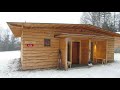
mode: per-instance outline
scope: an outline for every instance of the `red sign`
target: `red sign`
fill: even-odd
[[[33,47],[35,45],[31,44],[27,44],[27,47]]]

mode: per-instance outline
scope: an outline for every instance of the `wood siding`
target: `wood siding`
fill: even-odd
[[[93,58],[105,58],[109,61],[114,61],[114,48],[120,48],[120,40],[120,35],[116,33],[111,32],[95,26],[83,24],[49,24],[29,23],[11,23],[9,22],[8,24],[10,27],[15,37],[21,37],[21,57],[22,69],[24,70],[29,69],[33,69],[52,68],[56,68],[58,64],[58,50],[61,49],[62,55],[62,65],[66,70],[68,67],[67,65],[68,57],[71,62],[72,62],[72,51],[75,52],[73,47],[73,50],[72,48],[72,43],[75,42],[79,42],[80,44],[78,50],[79,48],[79,64],[88,64],[88,60],[90,59],[90,54]],[[44,46],[44,39],[50,39],[51,43],[50,46]],[[91,55],[91,41],[93,44],[93,55]],[[68,42],[70,43],[69,50],[68,49]],[[29,45],[32,45],[30,48]],[[119,37],[119,38],[114,38],[117,37]],[[115,41],[115,45],[114,42],[114,40]],[[69,52],[69,56],[68,54]]]
[[[114,44],[115,49],[120,48],[120,38],[118,37],[116,37],[115,40],[115,46]]]
[[[81,64],[88,64],[89,56],[89,40],[81,40]]]
[[[96,56],[95,54],[96,58],[101,58],[106,59],[106,41],[97,41],[96,44]]]
[[[67,43],[65,38],[61,38],[60,41],[60,49],[62,53],[62,65],[66,70],[67,68]]]
[[[21,42],[21,65],[23,62],[23,33],[22,31]]]
[[[108,61],[112,62],[113,60],[114,62],[114,37],[113,39],[109,39],[107,42],[107,57],[106,57]]]
[[[67,66],[67,58],[68,60],[67,53],[67,48],[68,38],[56,38],[55,39],[54,34],[58,32],[54,32],[55,30],[48,29],[40,30],[34,29],[36,30],[28,29],[24,29],[22,33],[21,40],[21,61],[23,70],[30,69],[52,68],[56,68],[58,64],[58,52],[59,48],[61,49],[62,53],[62,65],[65,69],[69,68]],[[86,64],[88,63],[89,55],[89,39],[83,38],[85,39],[82,39],[78,37],[79,38],[69,38],[69,41],[80,42],[80,64]],[[108,61],[113,61],[114,59],[114,39],[110,39],[107,41],[107,47],[106,44],[106,43],[105,43],[98,41],[98,46],[104,47],[103,49],[99,50],[100,48],[97,50],[101,53],[102,51],[101,59],[102,57],[105,58],[105,55]],[[44,46],[44,39],[50,39],[51,41],[51,46],[49,47]],[[34,45],[33,47],[29,47],[25,44],[30,44],[28,43],[33,43]],[[93,56],[100,57],[99,54],[99,53]],[[108,50],[106,51],[106,46]],[[104,53],[107,52],[107,53],[108,54]]]
[[[52,31],[48,30],[23,30],[22,41],[22,46],[21,44],[22,48],[21,47],[22,51],[22,54],[23,52],[22,57],[23,57],[22,60],[22,68],[25,69],[30,69],[45,68],[52,68],[57,67],[58,59],[58,54],[59,44],[59,40],[58,38],[54,38],[54,35]],[[51,40],[51,45],[50,47],[46,46],[44,46],[44,39],[47,38]],[[27,47],[27,45],[25,45],[30,43],[32,43],[35,45],[32,47]]]

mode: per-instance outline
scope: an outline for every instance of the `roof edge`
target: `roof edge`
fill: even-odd
[[[93,32],[98,30],[96,29],[98,29],[99,32],[97,33],[102,32],[100,33],[105,33],[111,36],[118,37],[120,37],[120,34],[110,31],[106,29],[104,29],[100,27],[95,26],[90,24],[76,24],[62,23],[41,23],[37,22],[39,23],[33,22],[6,22],[10,28],[11,28],[12,24],[18,24],[18,26],[21,25],[25,26],[23,25],[28,24],[42,24],[40,25],[44,24],[48,24],[61,25],[86,25],[86,28],[92,29],[91,28],[97,28],[93,30],[92,30]],[[13,32],[13,35],[15,31],[11,29],[12,32]],[[19,37],[20,37],[20,36],[19,35]]]

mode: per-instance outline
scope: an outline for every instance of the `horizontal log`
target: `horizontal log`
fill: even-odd
[[[39,43],[41,44],[32,44],[35,45],[31,48],[35,47],[34,48],[40,47],[44,48],[42,47],[46,47],[48,46],[44,46],[44,43]],[[59,47],[59,43],[50,43],[52,44],[48,47],[55,47],[58,48]],[[27,44],[25,44],[21,45],[25,48],[28,48]]]
[[[37,48],[59,48],[59,46],[52,45],[48,46],[41,45],[43,44],[37,45],[35,44],[34,46],[30,47],[26,46],[28,45],[23,45],[23,48],[34,48],[32,49]]]
[[[56,63],[54,64],[58,63],[58,60],[54,59],[56,60],[25,60],[21,63],[23,64],[27,64],[32,63],[32,64],[36,63],[47,64],[53,63],[51,64]]]
[[[39,38],[45,36],[49,36],[47,35],[54,37],[54,34],[46,34],[38,33],[40,34],[36,33],[36,35],[30,35],[32,34],[26,35],[24,33],[23,38]],[[34,34],[35,34],[35,33],[34,32]]]
[[[58,59],[58,57],[55,57],[51,58],[53,57],[47,58],[42,57],[40,58],[25,58],[24,57],[23,62],[26,61],[34,61],[32,62],[36,61],[45,62],[43,61],[47,62],[48,60],[48,62],[53,61],[57,61]]]
[[[106,50],[108,51],[114,51],[114,48],[110,49]]]
[[[37,48],[44,48],[44,45],[35,45],[32,47],[28,47],[27,45],[23,45],[23,48],[34,48],[32,49]]]
[[[33,38],[24,38],[23,41],[24,45],[26,42],[36,42],[34,43],[39,42],[38,44],[41,43],[43,43],[45,38],[47,37],[44,38],[37,39]],[[59,40],[57,40],[53,38],[51,39],[50,37],[51,43],[59,43]]]
[[[106,44],[109,46],[114,46],[114,43],[110,44]]]
[[[43,48],[36,48],[32,47],[34,48],[23,48],[23,50],[29,50],[27,51],[31,50],[35,51],[33,50],[37,51],[41,50],[41,51],[45,50],[46,51],[52,51],[50,50],[54,51],[59,49],[57,48],[53,48],[49,47]]]
[[[115,47],[113,46],[115,45],[109,46],[109,45],[106,47],[110,47],[110,49]]]
[[[23,52],[24,54],[29,53],[58,53],[58,50],[53,51],[55,50],[50,51],[46,50],[42,50],[38,51],[25,51]]]
[[[23,54],[23,58],[25,56],[38,56],[43,57],[41,56],[45,57],[56,56],[58,56],[57,52],[56,54],[49,54],[51,53],[47,54],[41,54],[43,53],[40,54]]]
[[[52,63],[50,64],[46,64],[36,63],[34,64],[28,63],[26,64],[22,64],[23,68],[24,66],[27,67],[43,67],[43,69],[46,65],[48,67],[57,66],[57,63],[53,64]]]
[[[107,45],[114,45],[114,42],[110,43],[107,43]]]
[[[114,48],[108,47],[107,51],[114,51]],[[109,49],[110,48],[112,49]]]
[[[42,33],[49,32],[53,33],[53,29],[37,29],[39,30],[34,29],[31,29],[27,30],[23,30],[24,33]]]
[[[42,35],[46,35],[51,34],[52,35],[53,34],[54,35],[56,33],[48,31],[39,32],[35,31],[37,32],[23,32],[24,36],[25,35],[37,34],[38,36],[38,34]]]
[[[49,33],[47,34],[33,33],[25,33],[27,34],[23,33],[23,37],[26,35],[28,35],[40,37],[49,36],[50,37],[54,37],[54,34]]]
[[[51,29],[52,30],[48,29],[30,29],[28,30],[23,30],[24,33],[45,33],[43,32],[47,33],[45,32],[51,32],[52,34],[53,30]]]
[[[58,53],[58,50],[50,50],[52,51],[43,50],[39,51],[41,50],[35,50],[31,51],[33,50],[29,51],[26,50],[22,52],[26,54],[27,53],[41,53],[39,52],[48,53]]]
[[[22,66],[23,71],[24,70],[33,69],[46,69],[53,68],[57,68],[57,65],[50,65],[48,66]]]
[[[46,57],[42,56],[44,57],[38,57],[30,56],[32,57],[27,56],[29,57],[25,56],[24,55],[24,60],[49,60],[58,59],[58,56],[53,56],[55,57],[52,56]]]
[[[45,38],[48,38],[52,40],[53,39],[55,38],[47,37],[42,37],[38,39],[34,38],[23,38],[23,41],[40,41],[38,42],[43,41],[44,41]]]

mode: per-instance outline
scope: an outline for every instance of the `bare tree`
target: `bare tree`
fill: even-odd
[[[81,19],[82,23],[86,24],[90,24],[101,27],[102,26],[101,22],[102,16],[103,15],[102,12],[84,12],[82,18]]]
[[[118,27],[118,32],[120,32],[120,19],[119,21],[119,25],[118,23],[119,29]]]
[[[119,27],[120,23],[120,12],[116,12],[115,17],[115,25],[116,31],[120,31]]]
[[[96,26],[104,28],[108,30],[114,31],[115,33],[116,29],[116,14],[115,12],[113,16],[111,12],[84,12],[83,15],[82,20],[81,18],[82,22],[82,23],[95,25]]]
[[[20,49],[20,42],[18,38],[16,38],[12,35],[10,39],[9,50],[16,50]]]
[[[115,25],[116,17],[116,13],[114,11],[114,27]]]
[[[0,34],[0,51],[7,51],[16,50],[20,50],[20,40],[15,38],[13,35],[11,35],[9,30],[8,29],[4,30],[6,29],[3,29]],[[2,33],[2,34],[1,35],[1,33]]]

